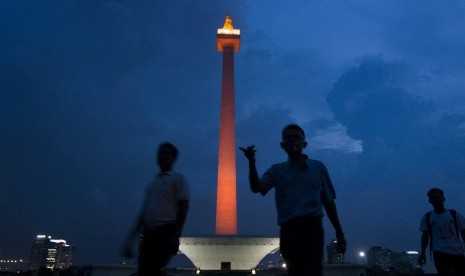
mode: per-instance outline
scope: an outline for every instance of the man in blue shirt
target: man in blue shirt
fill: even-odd
[[[303,129],[299,125],[292,124],[283,128],[281,147],[288,155],[288,161],[273,165],[259,178],[255,163],[255,150],[253,145],[246,148],[241,148],[249,162],[249,181],[252,192],[264,195],[273,188],[275,188],[275,198],[278,215],[278,223],[280,227],[280,251],[286,262],[289,276],[295,276],[322,275],[322,269],[324,238],[324,232],[322,224],[323,207],[336,231],[338,249],[339,253],[344,254],[346,249],[346,243],[341,225],[339,220],[335,203],[335,192],[326,167],[320,161],[309,159],[302,151],[307,145]]]

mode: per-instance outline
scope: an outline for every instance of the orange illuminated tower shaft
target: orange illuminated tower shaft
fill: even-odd
[[[219,151],[217,194],[216,225],[216,235],[237,235],[237,230],[236,186],[236,164],[235,123],[235,116],[234,75],[234,52],[239,52],[240,35],[240,31],[233,28],[230,16],[228,14],[223,29],[218,29],[217,38],[217,50],[223,53],[222,86],[220,124]]]

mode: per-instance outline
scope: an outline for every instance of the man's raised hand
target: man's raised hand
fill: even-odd
[[[256,146],[252,145],[246,148],[242,147],[239,147],[240,150],[243,151],[243,152],[245,156],[249,161],[250,162],[255,162],[255,154],[256,152],[255,147]]]

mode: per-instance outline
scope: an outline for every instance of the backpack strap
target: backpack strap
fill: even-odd
[[[425,215],[427,231],[428,231],[430,239],[429,238],[430,246],[430,257],[432,254],[432,249],[433,251],[432,242],[433,237],[432,234],[432,228],[430,220],[431,215],[432,211],[430,211],[425,214]],[[448,209],[448,210],[452,217],[454,222],[454,226],[459,239],[460,240],[461,233],[458,228],[457,215],[457,214],[456,210],[452,209]],[[464,236],[463,238],[462,236],[462,240],[465,240]]]
[[[429,236],[429,240],[430,256],[431,260],[432,258],[432,251],[433,247],[432,240],[433,239],[432,232],[432,227],[430,221],[430,219],[432,211],[430,211],[425,214],[426,226]]]
[[[456,210],[452,209],[449,209],[449,211],[453,219],[455,228],[456,231],[459,239],[460,241],[461,232],[459,231],[457,219],[457,214]],[[464,238],[463,236],[462,239]]]

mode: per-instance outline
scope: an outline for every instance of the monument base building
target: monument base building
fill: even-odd
[[[182,237],[180,243],[180,251],[190,259],[194,266],[203,270],[250,270],[255,268],[264,257],[268,254],[276,252],[279,248],[279,237],[252,237],[230,236],[217,236],[215,237]]]

